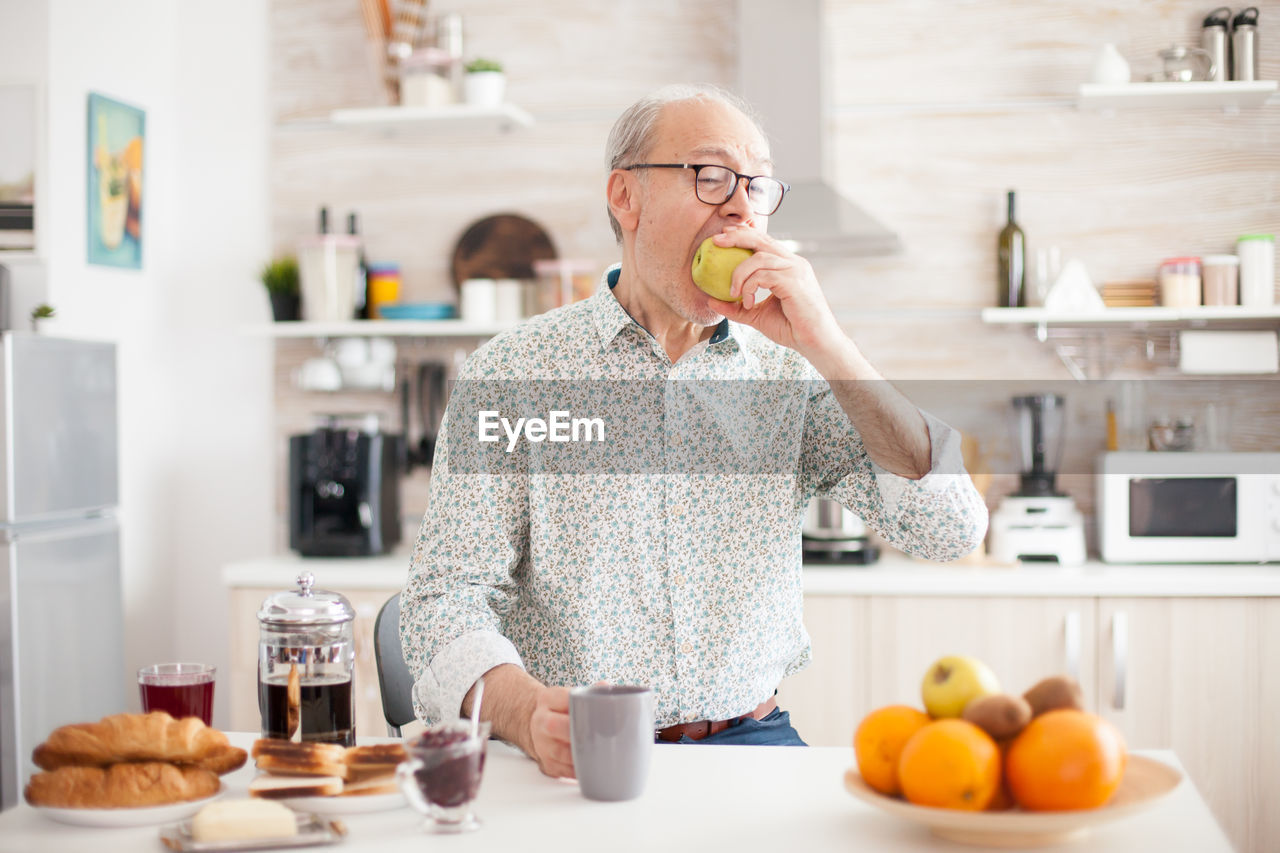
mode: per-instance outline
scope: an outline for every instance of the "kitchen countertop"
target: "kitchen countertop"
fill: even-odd
[[[875,565],[805,566],[803,587],[807,595],[988,596],[1135,597],[1257,597],[1280,596],[1280,564],[1187,564],[1115,565],[1092,561],[1077,569],[1037,564],[1012,567],[968,562],[943,564],[921,561],[890,551]],[[293,586],[300,571],[312,571],[320,588],[400,590],[406,580],[411,553],[404,551],[373,558],[302,558],[292,553],[230,563],[222,568],[222,581],[229,587],[281,589]]]
[[[342,817],[350,833],[337,849],[357,853],[392,853],[427,849],[553,851],[639,850],[828,851],[894,851],[898,853],[972,850],[933,837],[925,828],[881,812],[846,793],[842,773],[854,763],[850,747],[654,746],[651,775],[644,795],[624,803],[598,803],[583,799],[574,783],[549,779],[539,773],[535,764],[511,748],[492,741],[475,811],[484,825],[475,833],[449,838],[423,838],[420,815],[408,808]],[[1186,779],[1177,789],[1147,811],[1093,828],[1084,842],[1062,849],[1086,849],[1098,853],[1154,850],[1211,853],[1232,849],[1194,785]],[[60,825],[23,803],[0,816],[0,851],[127,853],[161,849],[157,827],[97,829]],[[243,797],[254,772],[251,763],[224,778],[224,797]],[[1143,751],[1146,755],[1179,767],[1172,751]],[[233,743],[248,748],[256,734],[231,733]]]

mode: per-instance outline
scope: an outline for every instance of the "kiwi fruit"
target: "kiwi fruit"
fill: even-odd
[[[1067,676],[1058,675],[1045,678],[1024,693],[1023,697],[1030,706],[1033,717],[1049,711],[1063,708],[1080,710],[1084,710],[1083,691],[1075,680]]]
[[[1002,741],[1013,737],[1020,733],[1032,717],[1031,708],[1027,701],[1020,697],[1007,694],[991,694],[974,699],[968,703],[963,712],[962,717],[982,729],[996,741]]]

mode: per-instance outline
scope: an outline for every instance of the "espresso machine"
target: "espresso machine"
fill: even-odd
[[[381,432],[377,414],[323,415],[313,432],[289,437],[289,484],[290,547],[305,557],[373,556],[389,552],[401,539],[399,487],[404,455],[403,436]]]
[[[1056,490],[1056,475],[1064,444],[1065,399],[1057,394],[1036,394],[1013,397],[1011,403],[1011,432],[1020,456],[1020,489],[1003,499],[990,521],[990,557],[997,562],[1046,562],[1064,565],[1082,565],[1086,558],[1083,518],[1071,497]]]

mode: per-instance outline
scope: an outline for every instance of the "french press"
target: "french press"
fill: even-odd
[[[265,599],[258,614],[260,628],[258,690],[262,737],[299,741],[311,741],[351,746],[355,745],[353,607],[342,594],[313,588],[314,575],[304,571],[297,577],[297,588],[272,594]]]

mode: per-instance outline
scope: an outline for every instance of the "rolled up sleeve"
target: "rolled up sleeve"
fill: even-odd
[[[931,466],[927,475],[915,481],[887,471],[870,459],[857,432],[828,389],[812,398],[802,458],[802,482],[815,494],[834,499],[857,514],[893,547],[916,556],[939,561],[956,560],[977,548],[985,536],[988,520],[986,505],[964,469],[959,432],[929,413],[921,411],[929,434]]]

